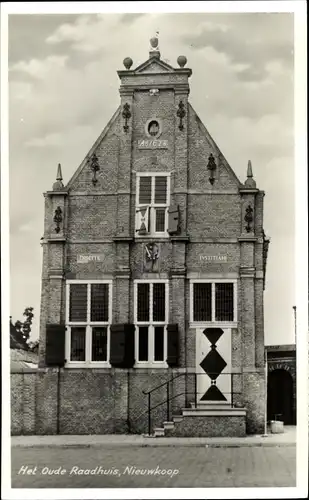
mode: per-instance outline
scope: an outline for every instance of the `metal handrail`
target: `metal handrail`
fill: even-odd
[[[169,403],[174,399],[182,395],[195,394],[195,406],[197,406],[197,394],[198,396],[197,387],[197,375],[205,375],[205,373],[191,373],[184,372],[179,374],[179,373],[170,379],[160,384],[149,391],[141,391],[148,396],[148,433],[150,436],[151,430],[151,412],[156,408],[166,403],[167,405],[167,421],[169,421],[169,416],[170,412]],[[194,393],[190,392],[186,390],[183,392],[174,396],[171,398],[169,394],[169,384],[174,380],[182,376],[191,376],[194,375],[195,381],[195,386]],[[166,399],[155,405],[156,406],[151,407],[151,394],[156,390],[164,386],[168,387],[167,388],[167,392]],[[231,392],[225,393],[223,394],[231,394],[231,403],[233,406],[233,395],[241,393],[233,391],[233,375],[239,375],[238,373],[226,372],[224,373],[220,373],[220,376],[225,375],[231,375]],[[218,372],[209,372],[208,375],[218,375]]]

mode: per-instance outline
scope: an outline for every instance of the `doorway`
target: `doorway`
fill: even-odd
[[[275,369],[268,374],[267,403],[267,420],[283,420],[285,425],[293,425],[295,424],[293,416],[293,380],[291,374],[287,371],[283,369]]]
[[[196,328],[196,366],[197,388],[197,399],[199,403],[203,403],[207,405],[226,404],[231,404],[231,328],[206,327],[206,328]]]

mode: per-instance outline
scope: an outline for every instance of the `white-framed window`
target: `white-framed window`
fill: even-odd
[[[235,326],[237,322],[237,279],[225,279],[198,279],[190,281],[190,322],[196,324],[207,324],[211,325],[216,324]]]
[[[112,280],[68,280],[66,283],[66,366],[71,367],[83,367],[88,366],[109,367],[110,335],[110,327],[112,316]]]
[[[150,237],[154,236],[159,237],[168,237],[168,209],[170,202],[170,173],[137,173],[136,178],[136,216],[135,233],[136,237]]]
[[[169,293],[169,289],[168,280],[136,280],[134,283],[134,313],[135,335],[135,351],[136,367],[167,367],[166,359],[167,357],[167,336]]]

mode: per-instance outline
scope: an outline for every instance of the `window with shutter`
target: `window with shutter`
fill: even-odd
[[[166,367],[167,345],[168,302],[168,280],[136,280],[134,286],[134,300],[135,322],[136,329],[135,338],[136,366]]]
[[[67,280],[66,309],[67,309],[66,320],[66,365],[70,367],[109,366],[110,323],[111,319],[112,295],[112,282],[109,280],[98,281],[100,280],[85,281]]]
[[[137,190],[136,197],[136,227],[135,233],[137,237],[148,236],[164,237],[168,236],[168,212],[170,185],[170,174],[162,173],[137,173],[136,186]]]

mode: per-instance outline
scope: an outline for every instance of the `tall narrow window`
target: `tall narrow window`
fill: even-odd
[[[97,281],[79,283],[67,281],[67,363],[70,365],[86,366],[92,363],[108,363],[108,358],[109,340],[111,316],[111,282],[95,282]]]
[[[195,283],[194,286],[194,321],[211,321],[212,314],[211,305],[211,283]]]
[[[168,315],[168,307],[167,303],[168,291],[168,283],[164,281],[149,282],[151,281],[138,281],[135,286],[135,304],[136,338],[136,355],[137,363],[146,363],[149,365],[159,363],[164,363],[167,357],[166,348],[166,342]]]
[[[168,235],[167,230],[168,218],[167,214],[169,201],[170,180],[169,175],[163,174],[137,174],[137,183],[136,226],[136,236],[142,236],[149,235],[164,236]]]
[[[234,311],[234,294],[233,283],[215,283],[215,317],[216,321],[233,321]]]

